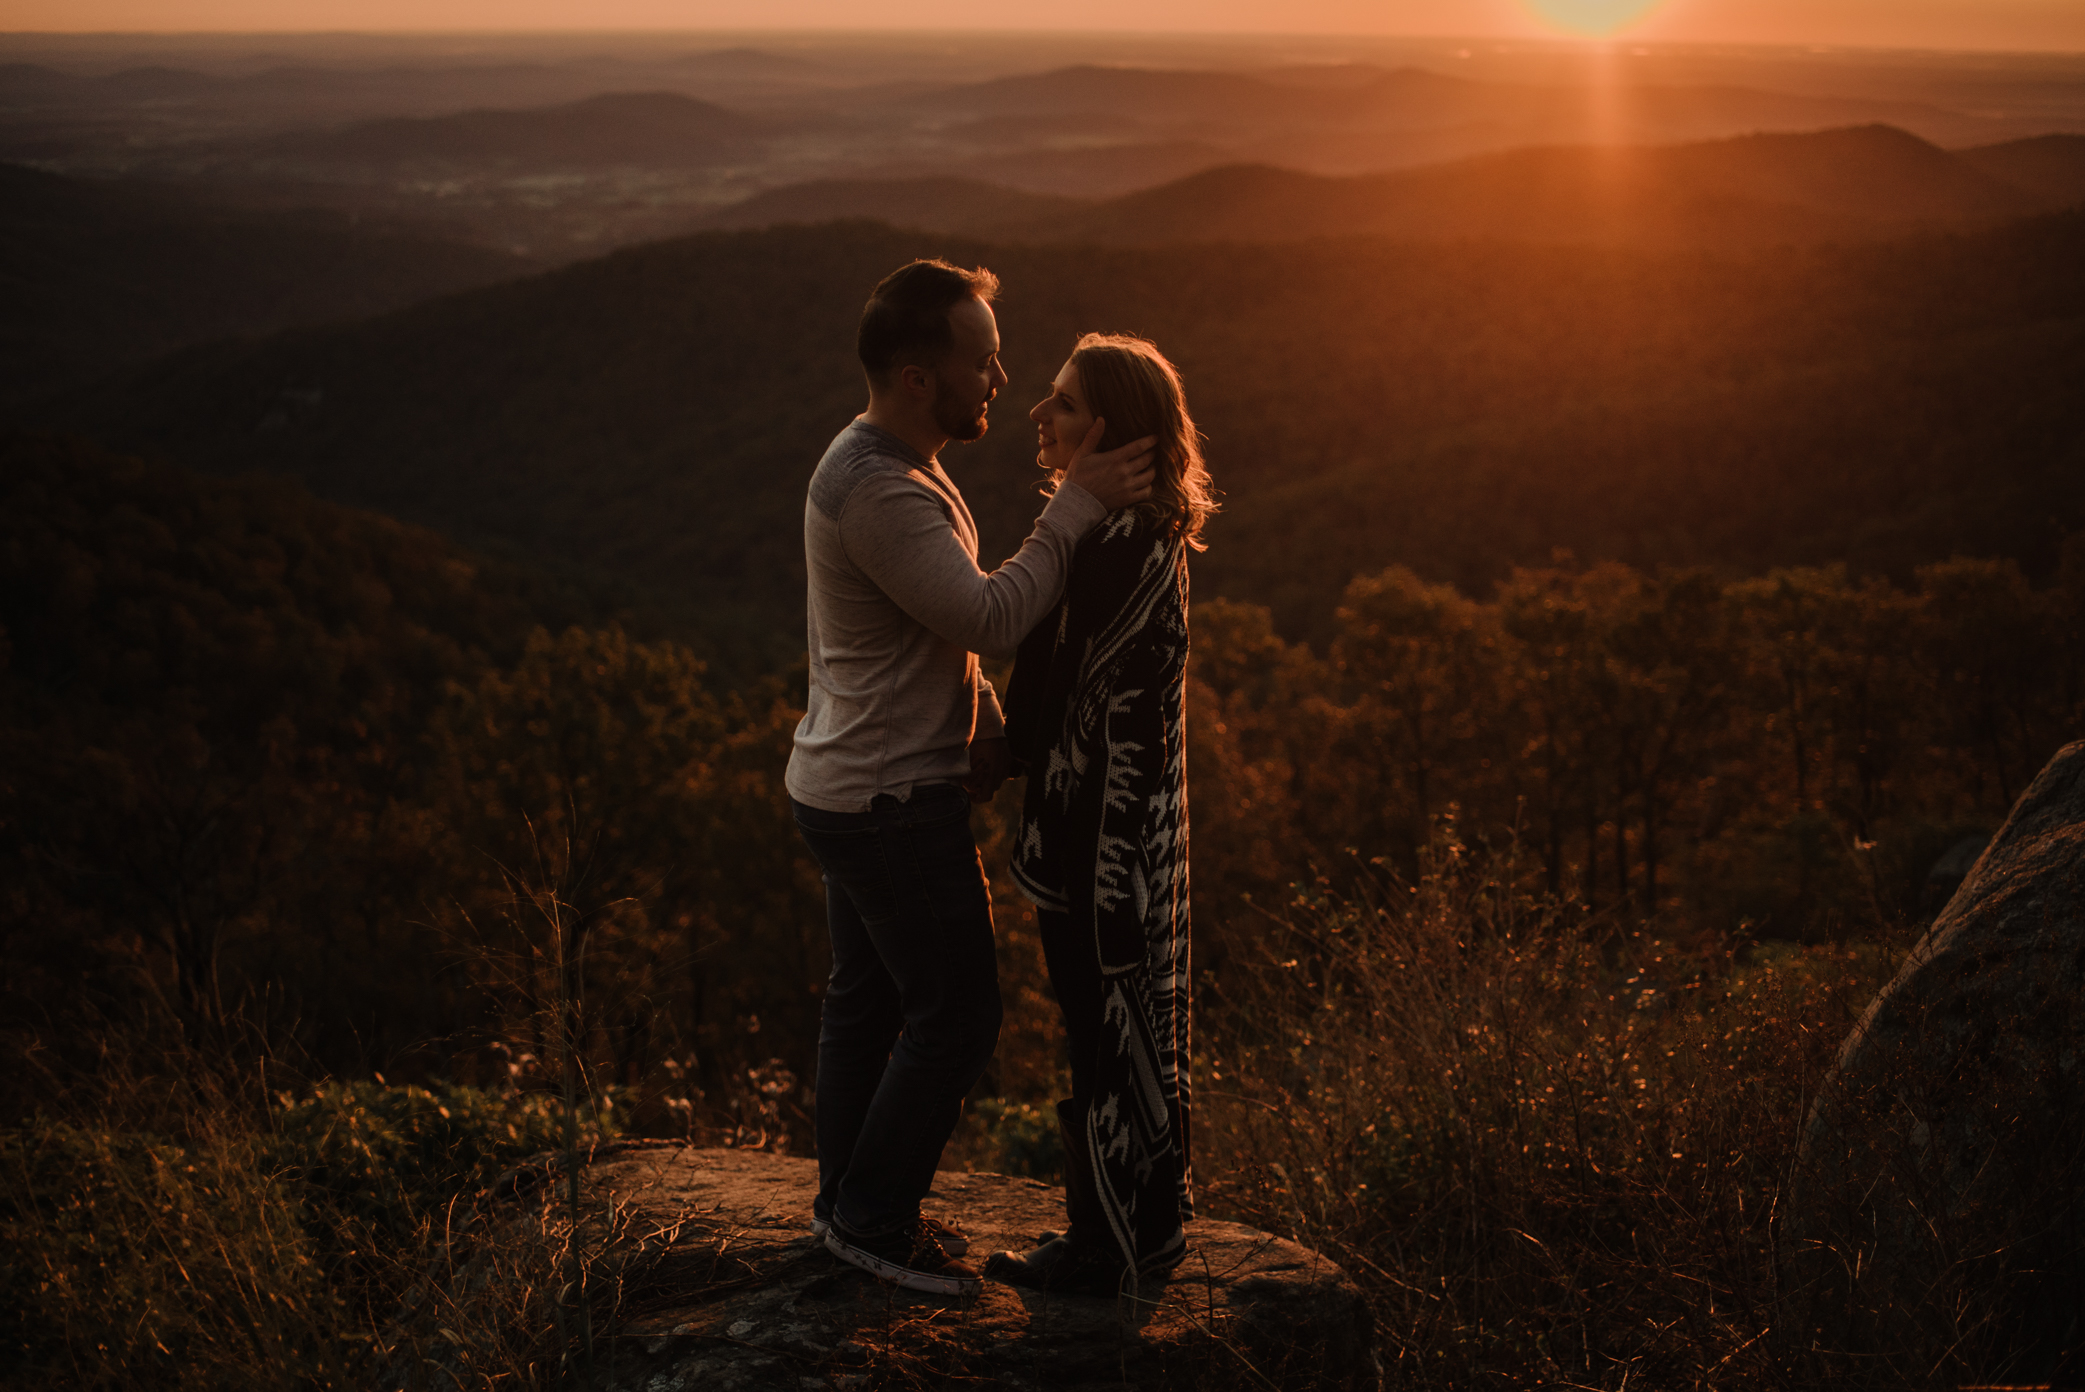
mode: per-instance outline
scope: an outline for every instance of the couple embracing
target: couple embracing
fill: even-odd
[[[1012,873],[1034,905],[1069,1048],[1073,1097],[1057,1105],[1066,1151],[1067,1228],[1031,1251],[993,1256],[985,1276],[1058,1293],[1112,1295],[1180,1263],[1192,1210],[1189,1162],[1189,942],[1183,686],[1188,646],[1186,557],[1214,504],[1177,373],[1148,341],[1087,334],[1032,412],[1051,495],[1020,551],[989,575],[979,570],[973,517],[937,459],[943,447],[985,434],[988,406],[1003,385],[992,273],[918,260],[879,283],[862,314],[857,346],[871,389],[868,409],[836,437],[812,476],[805,514],[810,688],[786,777],[799,831],[823,870],[833,962],[823,1010],[816,1088],[819,1179],[811,1227],[838,1258],[910,1289],[961,1296],[981,1287],[962,1232],[919,1211],[967,1094],[988,1065],[1002,1020],[989,893],[968,815],[1014,774],[1027,776]],[[977,653],[1017,655],[1004,705],[980,671]]]

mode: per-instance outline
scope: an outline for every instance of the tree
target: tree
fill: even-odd
[[[1446,585],[1427,584],[1402,566],[1356,579],[1347,588],[1331,659],[1355,698],[1348,753],[1373,776],[1380,791],[1371,821],[1355,830],[1396,837],[1411,855],[1424,845],[1432,818],[1452,801],[1451,787],[1467,798],[1488,791],[1490,760],[1482,750],[1495,738],[1501,714],[1502,641],[1494,612]]]

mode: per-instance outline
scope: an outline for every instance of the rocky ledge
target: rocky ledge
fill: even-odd
[[[587,1170],[586,1187],[622,1231],[639,1236],[616,1271],[612,1356],[598,1363],[595,1386],[617,1392],[752,1392],[935,1386],[957,1381],[1024,1389],[1183,1388],[1374,1389],[1380,1378],[1367,1306],[1353,1282],[1330,1260],[1292,1243],[1238,1224],[1202,1220],[1190,1226],[1191,1256],[1168,1279],[1121,1300],[1049,1296],[988,1281],[981,1296],[962,1302],[901,1291],[837,1261],[808,1232],[815,1162],[744,1151],[664,1147],[626,1150],[601,1157]],[[1033,1245],[1038,1233],[1062,1224],[1062,1191],[1032,1180],[997,1175],[942,1173],[926,1211],[968,1232],[974,1256]]]
[[[1860,1019],[1818,1094],[1785,1204],[1780,1235],[1783,1311],[1776,1324],[1792,1347],[1848,1352],[1883,1379],[1945,1384],[1974,1369],[2003,1371],[1973,1382],[2075,1387],[2085,1374],[2085,1061],[2085,741],[2061,749],[2019,800],[1931,928]]]

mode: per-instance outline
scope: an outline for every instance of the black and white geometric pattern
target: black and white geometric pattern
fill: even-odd
[[[1011,870],[1022,889],[1038,906],[1069,914],[1075,930],[1091,929],[1103,978],[1104,1032],[1087,1125],[1105,1209],[1127,1260],[1139,1259],[1137,1196],[1157,1185],[1177,1185],[1180,1220],[1192,1217],[1189,1157],[1190,1071],[1190,942],[1185,740],[1188,584],[1185,543],[1127,511],[1115,514],[1080,544],[1061,605],[1022,644],[1008,695],[1007,733],[1030,772]]]

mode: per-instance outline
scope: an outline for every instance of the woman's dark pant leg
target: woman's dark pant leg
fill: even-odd
[[[1073,1096],[1069,1107],[1060,1109],[1068,1149],[1083,1141],[1086,1109],[1092,1104],[1100,1050],[1115,1047],[1104,1039],[1104,994],[1097,948],[1090,931],[1077,931],[1069,915],[1038,909],[1038,926],[1052,987],[1064,1015],[1071,1066]],[[1134,1208],[1135,1243],[1139,1262],[1149,1259],[1173,1245],[1180,1230],[1178,1171],[1174,1165],[1153,1165],[1148,1176],[1138,1180]],[[1067,1174],[1067,1201],[1075,1229],[1090,1220],[1105,1225],[1105,1219],[1087,1219],[1080,1211],[1079,1186],[1096,1182]],[[1067,1153],[1068,1171],[1082,1164],[1080,1156]]]
[[[1102,989],[1097,947],[1090,933],[1075,931],[1069,914],[1037,909],[1038,928],[1050,981],[1064,1017],[1071,1067],[1073,1103],[1083,1107],[1090,1100],[1102,1024]]]

